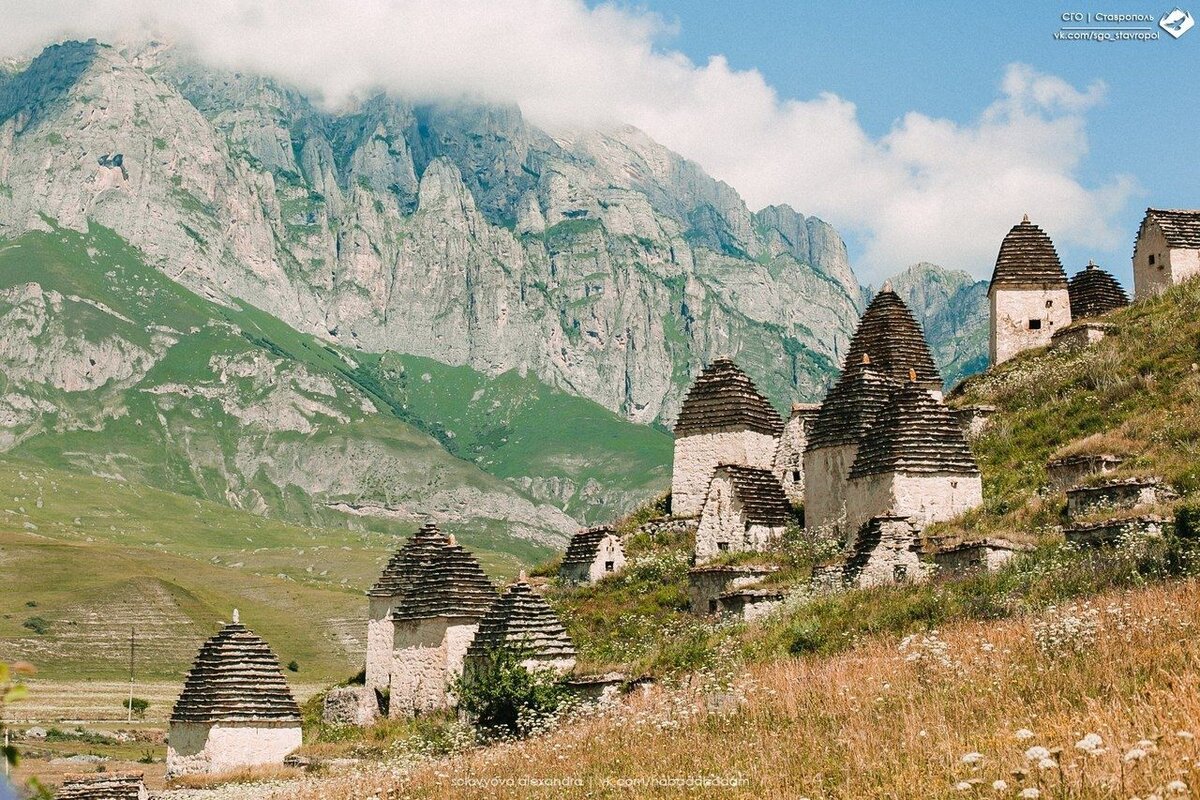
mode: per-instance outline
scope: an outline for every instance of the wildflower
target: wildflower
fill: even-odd
[[[1097,750],[1101,749],[1103,745],[1103,740],[1097,733],[1089,733],[1076,743],[1075,747],[1080,750],[1090,754],[1095,754]]]
[[[1018,741],[1025,741],[1034,737],[1035,735],[1030,729],[1023,728],[1016,731],[1014,735]]]
[[[1056,769],[1058,766],[1057,762],[1052,758],[1042,758],[1038,764],[1039,768],[1043,770],[1049,770]]]
[[[1189,793],[1188,785],[1180,780],[1174,780],[1166,785],[1165,790],[1168,794],[1181,795],[1185,795]]]
[[[1181,730],[1176,732],[1176,737],[1186,741],[1190,741],[1194,739],[1194,735],[1190,731],[1186,730]]]
[[[1047,748],[1040,746],[1034,746],[1025,751],[1025,759],[1032,762],[1037,761],[1039,762],[1044,759],[1050,758],[1050,753]]]
[[[968,782],[964,781],[961,781],[955,784],[954,789],[958,791],[969,791],[972,789],[972,785]]]
[[[982,753],[976,752],[970,752],[963,755],[960,759],[962,763],[969,765],[975,765],[982,761],[984,757]]]
[[[1154,741],[1147,739],[1143,739],[1138,742],[1136,746],[1141,749],[1145,750],[1147,754],[1151,754],[1157,751],[1157,746]]]
[[[1040,790],[1034,787],[1025,787],[1018,796],[1024,800],[1037,800],[1040,796]]]
[[[1134,747],[1125,754],[1123,760],[1127,763],[1137,762],[1145,758],[1149,754],[1143,749],[1138,747]]]
[[[1008,786],[1007,782],[1001,779],[997,779],[992,784],[992,789],[998,792],[1007,791],[1009,787]]]

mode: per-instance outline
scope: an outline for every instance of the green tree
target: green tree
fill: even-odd
[[[144,717],[150,705],[149,701],[138,697],[133,697],[122,700],[122,706],[126,709],[132,711],[133,715],[140,719]]]
[[[464,711],[478,730],[486,735],[527,736],[537,724],[553,715],[562,708],[569,698],[569,693],[558,676],[551,670],[528,669],[522,662],[523,656],[519,649],[501,648],[491,652],[455,682],[452,689],[457,698],[460,710]]]

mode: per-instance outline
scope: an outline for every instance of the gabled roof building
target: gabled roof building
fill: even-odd
[[[265,642],[242,625],[235,609],[233,620],[203,644],[185,681],[184,688],[172,711],[168,736],[167,773],[171,775],[223,772],[243,767],[281,763],[286,756],[301,745],[301,713],[283,675],[278,660]]]
[[[1158,294],[1173,285],[1200,274],[1200,210],[1166,209],[1148,208],[1138,232],[1133,253],[1133,266],[1135,298],[1141,299]]]
[[[608,575],[619,573],[624,568],[625,556],[621,539],[613,528],[605,526],[581,529],[573,535],[561,563],[559,573],[563,580],[576,583],[593,583]]]
[[[728,463],[771,469],[773,465],[778,440],[784,426],[783,420],[742,369],[728,358],[717,358],[696,378],[684,401],[676,423],[672,478],[671,511],[674,516],[693,517],[700,513],[712,474],[719,464]]]

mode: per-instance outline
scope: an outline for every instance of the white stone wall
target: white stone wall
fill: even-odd
[[[1200,274],[1200,250],[1190,249],[1171,249],[1157,223],[1151,220],[1142,226],[1135,244],[1133,263],[1135,299],[1142,299],[1159,294],[1172,285]],[[1156,260],[1152,266],[1148,261],[1152,255]]]
[[[391,679],[394,644],[394,624],[390,618],[396,598],[369,597],[365,684],[368,689],[384,690],[388,688]]]
[[[620,572],[624,567],[626,559],[620,539],[614,533],[603,538],[598,546],[596,557],[588,567],[588,581],[594,583],[609,575],[614,575]],[[610,561],[614,567],[609,571],[606,566]]]
[[[1000,285],[991,292],[990,303],[991,312],[989,346],[992,365],[1000,364],[1025,350],[1050,345],[1052,334],[1070,324],[1071,316],[1068,291],[1064,288],[1051,290],[1006,288]],[[1031,320],[1040,320],[1041,328],[1033,331],[1029,325]]]
[[[461,673],[466,650],[478,629],[478,619],[440,618],[395,622],[395,642],[390,687],[389,717],[411,716],[446,708],[453,704],[449,691],[450,682]]]
[[[772,469],[777,443],[776,438],[752,431],[735,430],[719,432],[687,435],[675,438],[672,479],[671,510],[674,516],[696,516],[701,512],[709,482],[716,467],[725,463]]]
[[[282,763],[284,758],[302,745],[302,731],[299,722],[284,723],[254,722],[223,722],[211,724],[184,722],[171,722],[168,735],[167,774],[171,776],[205,773],[221,773],[245,767]]]
[[[695,563],[702,564],[718,556],[723,552],[736,552],[744,548],[747,527],[741,504],[734,495],[732,480],[718,472],[711,481],[696,534]]]
[[[804,473],[805,477],[804,506],[806,528],[812,535],[825,536],[839,535],[845,532],[846,493],[849,473],[859,446],[850,444],[807,451],[804,455]]]
[[[982,485],[980,476],[941,474],[923,474],[888,473],[880,475],[871,475],[851,480],[848,486],[847,506],[843,532],[848,542],[873,517],[889,514],[909,517],[919,530],[933,522],[948,520],[982,503]]]
[[[786,424],[778,444],[774,460],[774,472],[784,489],[785,494],[792,503],[798,504],[803,502],[805,485],[803,457],[807,441],[807,426],[810,419],[801,414],[793,414]]]
[[[741,566],[718,569],[694,569],[689,572],[689,598],[691,612],[698,615],[710,614],[718,610],[714,603],[721,595],[734,590],[753,586],[760,583],[766,576],[771,574],[773,568],[754,568],[747,566]]]

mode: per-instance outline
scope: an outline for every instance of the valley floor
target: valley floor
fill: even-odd
[[[1000,797],[1080,798],[1185,797],[1200,785],[1195,734],[1200,735],[1200,642],[1194,634],[1200,613],[1200,582],[1191,580],[1108,594],[1004,621],[967,623],[901,640],[894,636],[864,639],[839,656],[785,659],[743,667],[729,661],[694,677],[687,686],[653,688],[619,706],[521,743],[471,750],[446,758],[369,763],[271,786],[231,786],[212,792],[169,795],[224,800],[250,797],[331,800],[335,798],[582,797],[879,798]],[[1081,749],[1088,734],[1098,735],[1101,744]]]

